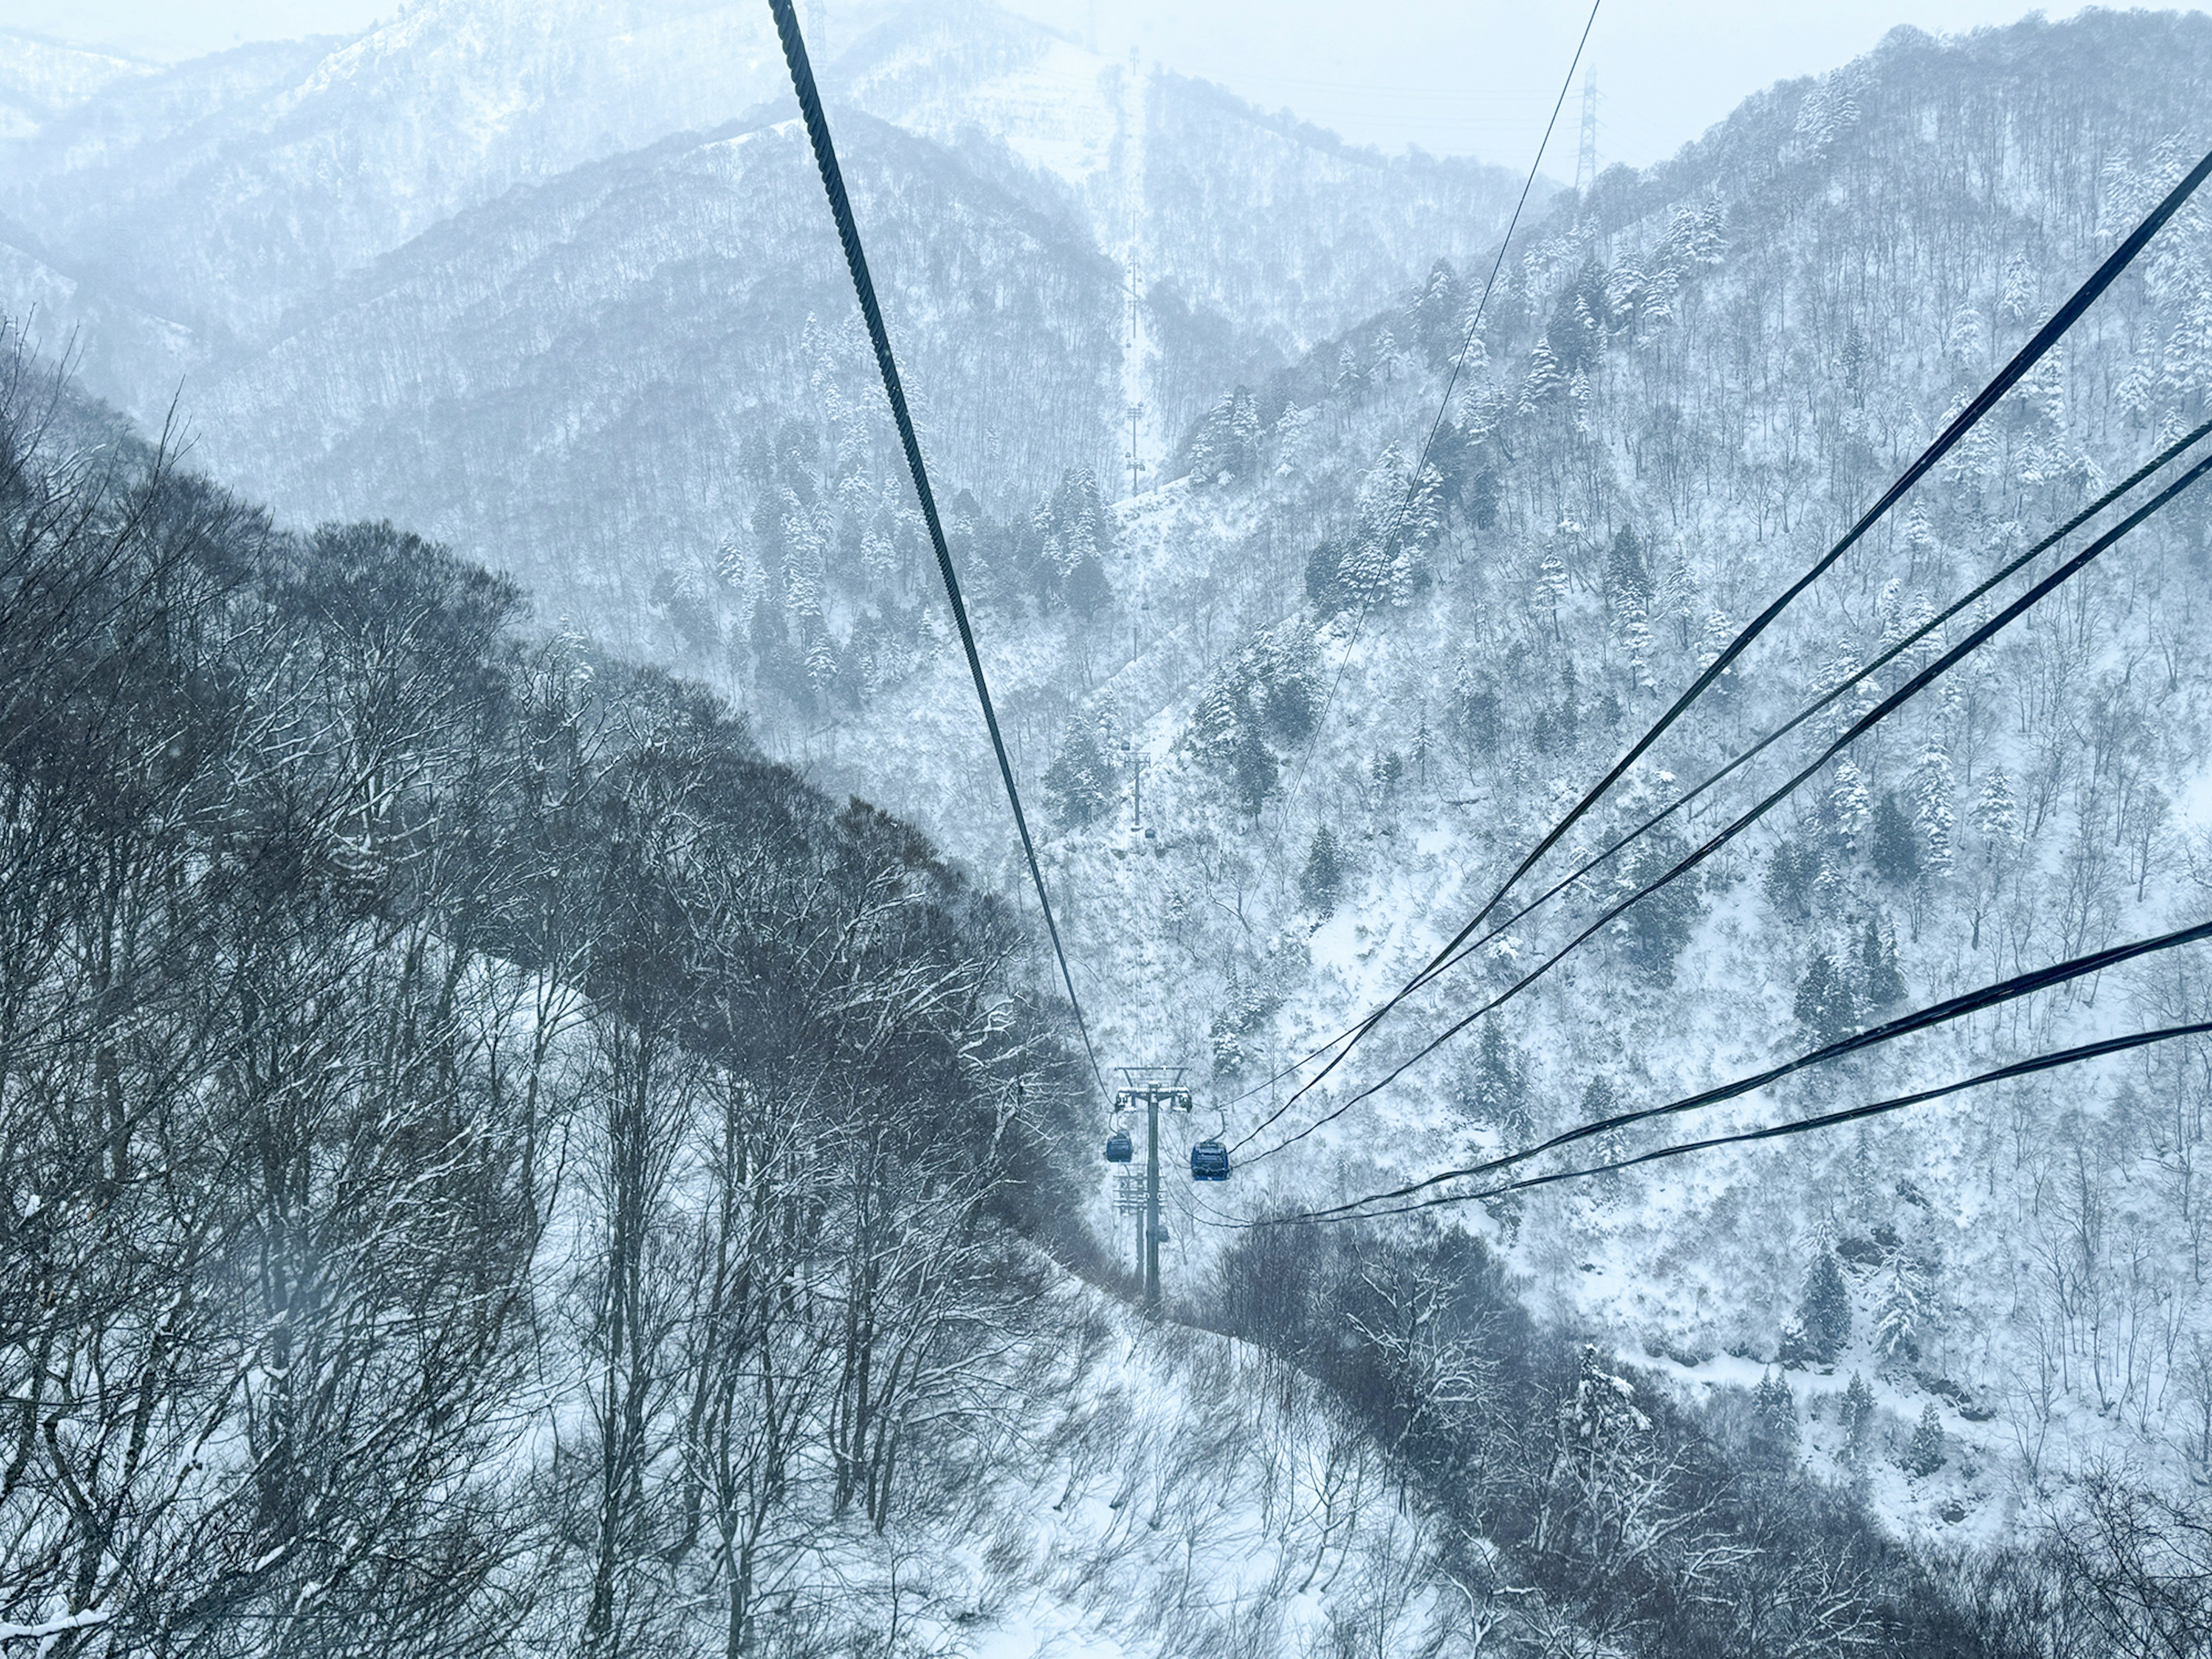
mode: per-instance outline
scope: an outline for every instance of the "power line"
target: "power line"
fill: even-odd
[[[1735,1099],[1804,1070],[1965,1018],[2073,980],[2099,975],[2131,961],[2212,938],[2210,921],[2009,977],[1873,1026],[1760,1072],[1668,1103],[1586,1121],[1529,1147],[1316,1212],[1311,1216],[1324,1217],[1407,1198],[1449,1182],[1504,1170],[1575,1143],[1661,1117],[1680,1115]]]
[[[1384,538],[1384,546],[1398,533],[1407,508],[1413,499],[1468,356],[1471,350],[1514,234],[1595,22],[1601,0],[1595,0],[1522,190],[1458,351],[1454,356],[1438,410],[1408,478],[1407,492],[1399,503]],[[1345,677],[1375,596],[1364,595],[1328,690],[1316,715],[1291,787],[1285,796],[1284,815],[1302,786],[1328,714]],[[1232,1105],[1283,1079],[1362,1029],[1355,1024],[1298,1060],[1235,1096],[1228,1103]],[[1253,1138],[1249,1134],[1237,1144],[1240,1148]]]
[[[1979,646],[2212,471],[2212,458],[2208,458],[2023,593],[1867,714],[1811,763],[1747,812],[1655,879],[1613,906],[1532,971],[1441,1033],[1376,1083],[1358,1092],[1304,1128],[1249,1159],[1248,1164],[1286,1149],[1388,1086],[1477,1019],[1505,1003],[1544,976],[1581,945],[1628,909],[1701,864],[1759,820],[1845,749]]]
[[[883,380],[984,717],[1001,777],[1062,979],[1096,1080],[1105,1086],[1056,923],[913,423],[792,0],[769,0],[855,291],[872,341]]]
[[[2212,435],[2212,421],[2207,421],[2171,444],[2122,481],[1849,677],[1818,697],[1752,746],[1651,814],[1480,936],[1468,942],[1421,983],[1425,985],[1468,958],[1725,780],[1810,719],[1915,647],[2208,435]],[[1378,1008],[1231,1100],[1231,1105],[1292,1075],[1358,1032],[1382,1011]],[[1295,1103],[1295,1096],[1237,1145],[1240,1150]]]
[[[1453,392],[1475,340],[1516,228],[1539,173],[1541,162],[1603,0],[1594,1],[1553,107],[1485,284],[1451,367],[1436,416],[1408,476],[1407,489],[1382,536],[1382,545],[1385,550],[1402,531],[1405,515],[1418,492],[1430,454],[1449,408]],[[1297,773],[1285,798],[1284,817],[1303,783],[1328,715],[1348,669],[1376,595],[1371,592],[1364,597],[1341,654],[1337,672],[1317,714]]]
[[[1323,1070],[1291,1097],[1293,1101],[1334,1068],[1401,1002],[1441,969],[1528,872],[1581,820],[1627,771],[1735,661],[1789,605],[1870,531],[1899,500],[1947,454],[2047,352],[2132,262],[2144,246],[2212,172],[2212,151],[2207,154],[1839,540],[1742,629],[1596,784],[1540,839],[1464,927],[1409,982],[1371,1015]]]
[[[1286,1224],[1338,1223],[1374,1219],[1459,1203],[1486,1200],[1543,1186],[1602,1175],[1723,1146],[1789,1137],[1889,1114],[1992,1083],[2009,1080],[2172,1040],[2212,1033],[2212,1021],[2200,1021],[2118,1036],[2039,1055],[1947,1085],[1812,1117],[1665,1146],[1646,1153],[1578,1169],[1517,1179],[1474,1192],[1438,1196],[1386,1209],[1349,1214],[1309,1212],[1229,1224],[1246,1228]]]

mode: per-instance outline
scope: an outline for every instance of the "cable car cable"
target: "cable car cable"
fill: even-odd
[[[2208,435],[2212,435],[2212,421],[2207,421],[2177,440],[2133,473],[1909,634],[1741,753],[1650,816],[1476,939],[1470,940],[1421,984],[1425,986],[1499,937],[1678,811],[1702,796],[1770,747],[1934,633]],[[1229,1100],[1232,1105],[1294,1074],[1359,1030],[1372,1012],[1284,1067]],[[1237,1144],[1240,1148],[1275,1121],[1294,1101],[1295,1096]]]
[[[855,292],[866,323],[981,709],[1051,944],[1094,1076],[1103,1091],[1105,1085],[1064,950],[923,459],[792,0],[769,0]]]
[[[1871,530],[1897,501],[1988,415],[2000,399],[2063,337],[2212,172],[2212,150],[2208,153],[1832,547],[1748,623],[1613,766],[1540,840],[1492,895],[1471,921],[1398,994],[1387,1000],[1316,1077],[1301,1087],[1301,1095],[1340,1063],[1375,1026],[1439,969],[1474,933],[1520,879],[1602,799],[1633,764],[1670,728],[1797,597]]]
[[[1735,1099],[1808,1069],[1980,1012],[2071,981],[2106,972],[2133,960],[2212,939],[2212,920],[2011,976],[1874,1025],[1762,1071],[1660,1105],[1624,1112],[1583,1122],[1529,1147],[1309,1213],[1322,1216],[1407,1198],[1451,1181],[1498,1172],[1584,1139],[1662,1117],[1681,1115]]]
[[[1856,740],[2017,617],[2212,471],[2212,458],[2207,458],[2006,606],[1870,711],[1808,765],[1747,812],[1655,879],[1615,904],[1529,973],[1438,1035],[1378,1081],[1361,1090],[1300,1131],[1246,1160],[1255,1163],[1295,1144],[1383,1089],[1479,1018],[1508,1001],[1548,973],[1577,948],[1626,911],[1698,866],[1754,823]]]
[[[1322,1224],[1375,1219],[1465,1202],[1486,1200],[1519,1191],[1601,1175],[1723,1146],[1790,1137],[1889,1114],[1991,1083],[2009,1080],[2179,1038],[2212,1034],[2212,1021],[2199,1021],[2109,1038],[2045,1054],[1942,1085],[1822,1115],[1662,1147],[1649,1152],[1578,1169],[1525,1177],[1474,1192],[1437,1196],[1387,1209],[1339,1215],[1312,1212],[1229,1224],[1244,1228],[1290,1224]]]

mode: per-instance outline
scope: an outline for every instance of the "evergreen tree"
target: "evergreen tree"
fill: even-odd
[[[1954,783],[1949,759],[1942,748],[1931,742],[1924,748],[1909,782],[1914,804],[1913,822],[1923,840],[1926,867],[1932,875],[1941,876],[1949,872],[1954,861]]]
[[[1517,1147],[1526,1142],[1531,1125],[1525,1098],[1525,1075],[1521,1060],[1505,1034],[1501,1022],[1494,1018],[1485,1021],[1476,1057],[1461,1088],[1462,1109],[1478,1126],[1497,1129],[1510,1147]]]
[[[1859,945],[1860,993],[1862,1007],[1867,1014],[1875,1014],[1890,1008],[1903,998],[1905,988],[1898,962],[1894,941],[1869,915],[1864,922]]]
[[[1096,821],[1111,807],[1118,797],[1118,775],[1091,725],[1079,721],[1067,733],[1060,752],[1044,775],[1043,781],[1048,799],[1063,825],[1077,829]]]
[[[1911,825],[1898,805],[1894,792],[1885,791],[1876,804],[1870,831],[1869,858],[1875,872],[1885,880],[1901,886],[1911,883],[1920,873],[1919,849]]]
[[[1376,788],[1378,799],[1387,801],[1394,797],[1406,769],[1404,756],[1395,749],[1385,750],[1375,757],[1370,767],[1370,780]]]
[[[1857,1011],[1850,987],[1826,952],[1815,952],[1797,992],[1793,1010],[1796,1018],[1816,1042],[1826,1045],[1857,1029]]]
[[[1794,920],[1806,920],[1810,913],[1810,902],[1819,860],[1802,842],[1787,836],[1778,842],[1771,854],[1762,887],[1769,902],[1779,914]]]
[[[1832,1364],[1849,1340],[1853,1315],[1848,1290],[1832,1253],[1824,1248],[1816,1256],[1806,1280],[1798,1320],[1805,1352],[1820,1364]]]
[[[1307,556],[1304,581],[1308,599],[1319,612],[1328,614],[1345,608],[1350,602],[1344,589],[1343,570],[1347,550],[1342,543],[1334,539],[1319,542]]]
[[[1333,912],[1340,895],[1345,872],[1339,843],[1330,830],[1324,824],[1315,832],[1299,878],[1299,890],[1304,902],[1317,916],[1325,917]]]
[[[1554,401],[1566,389],[1567,380],[1547,339],[1540,339],[1532,351],[1519,402],[1519,413],[1534,414]]]
[[[1703,918],[1699,894],[1692,876],[1687,875],[1647,896],[1623,915],[1619,926],[1620,949],[1625,959],[1655,982],[1662,985],[1673,983],[1676,961]],[[1618,879],[1622,895],[1648,885],[1677,864],[1688,848],[1679,837],[1662,829],[1644,838],[1627,856]]]
[[[1785,1380],[1769,1369],[1753,1391],[1748,1449],[1753,1462],[1772,1469],[1786,1469],[1796,1465],[1800,1444],[1800,1430],[1795,1399]]]
[[[1892,1261],[1890,1276],[1876,1316],[1873,1342],[1886,1362],[1917,1360],[1919,1353],[1918,1334],[1925,1317],[1925,1287],[1919,1271],[1901,1253]]]
[[[1106,613],[1112,605],[1112,591],[1102,565],[1097,556],[1085,556],[1064,580],[1062,593],[1070,611],[1085,622],[1095,622]]]
[[[1255,400],[1249,387],[1238,386],[1206,415],[1194,428],[1184,453],[1184,472],[1200,485],[1229,482],[1249,476],[1257,465],[1260,428]]]
[[[1620,616],[1645,610],[1652,598],[1653,586],[1638,538],[1632,529],[1624,526],[1615,535],[1607,557],[1607,598]]]
[[[1838,764],[1835,781],[1829,795],[1829,805],[1837,836],[1847,850],[1855,850],[1862,845],[1872,817],[1870,794],[1863,772],[1847,755]]]
[[[1841,1418],[1845,1434],[1844,1461],[1855,1468],[1863,1463],[1875,1405],[1872,1390],[1856,1370],[1842,1398]]]
[[[1932,1400],[1926,1404],[1900,1462],[1903,1468],[1915,1477],[1926,1477],[1942,1468],[1945,1461],[1944,1433],[1936,1406]]]
[[[2018,808],[2009,781],[2002,769],[1993,769],[1985,778],[1974,806],[1974,825],[1984,840],[1985,860],[2013,848],[2018,835]]]

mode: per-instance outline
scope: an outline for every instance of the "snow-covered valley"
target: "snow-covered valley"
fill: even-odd
[[[1907,647],[1622,855],[1575,872],[2212,414],[2212,217],[2192,198],[2046,358],[1539,864],[1479,936],[1316,1079],[1321,1046],[1420,974],[1530,846],[1844,529],[2212,145],[2203,15],[2094,14],[1951,39],[1902,30],[1833,72],[1753,97],[1657,167],[1539,188],[1476,314],[1517,179],[1495,167],[1383,155],[978,4],[837,9],[823,83],[1087,1021],[1106,1064],[1180,1066],[1198,1099],[1164,1124],[1163,1164],[1218,1139],[1225,1182],[1164,1192],[1164,1317],[1142,1316],[1109,1122],[1042,947],[1024,864],[764,7],[428,0],[354,40],[246,47],[167,68],[0,33],[0,306],[12,362],[0,981],[0,1638],[48,1652],[2202,1653],[2212,1613],[2190,1587],[2212,1475],[2202,1036],[2019,1078],[1835,1127],[1405,1216],[1275,1224],[1513,1158],[1574,1125],[1677,1100],[2007,977],[2198,922],[2212,890],[2212,508],[2182,492],[1753,827],[1523,984],[1619,901],[1820,754],[2082,538]],[[2078,977],[1561,1156],[1615,1164],[1660,1148],[1929,1089],[2068,1046],[2212,1018],[2202,944]]]

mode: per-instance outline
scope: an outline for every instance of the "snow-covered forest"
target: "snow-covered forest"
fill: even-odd
[[[969,0],[839,6],[817,68],[1088,1027],[1064,996],[767,6],[708,0],[422,0],[359,38],[260,44],[167,65],[0,31],[0,1655],[445,1655],[2212,1656],[2212,1046],[2201,1036],[1975,1089],[1850,1125],[1376,1220],[1271,1225],[1729,1082],[1951,996],[2204,920],[2212,896],[2212,482],[2186,490],[1836,756],[1837,738],[2112,520],[1965,604],[1974,586],[2212,416],[2212,191],[2188,203],[1985,421],[1791,606],[1534,872],[1468,957],[1408,998],[1322,1079],[1309,1055],[1407,982],[1627,747],[1864,510],[2212,146],[2212,18],[2101,11],[1942,39],[1900,29],[1857,61],[1764,90],[1666,162],[1534,188],[1483,301],[1522,179],[1502,166],[1375,150]],[[1612,1130],[1522,1174],[1851,1107],[2212,1012],[2201,943],[2061,982],[1686,1116]],[[1092,1047],[1111,1066],[1181,1066],[1195,1108],[1161,1123],[1164,1168],[1225,1143],[1231,1180],[1164,1184],[1161,1307],[1147,1314]],[[1533,967],[1814,761],[1776,811],[1522,988]],[[1842,693],[1621,855],[1576,872],[1616,838],[1837,687]]]

